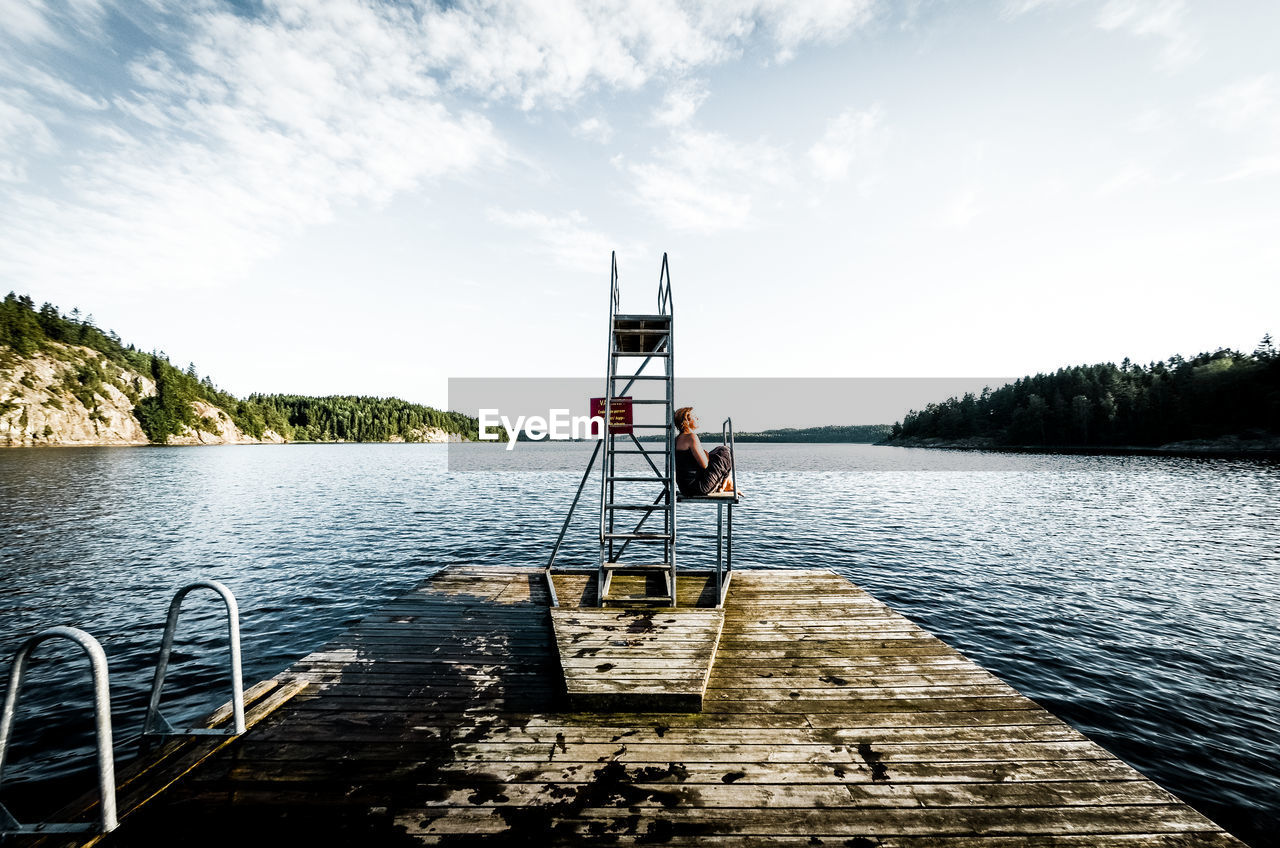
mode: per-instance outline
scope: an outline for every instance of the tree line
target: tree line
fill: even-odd
[[[831,425],[802,428],[785,428],[755,432],[747,432],[735,433],[735,442],[814,443],[873,443],[884,439],[891,434],[891,426],[886,424],[872,425]],[[716,433],[711,437],[718,441],[720,434]]]
[[[300,441],[386,441],[397,437],[409,441],[421,440],[425,429],[434,428],[475,440],[478,436],[477,420],[456,412],[447,412],[394,398],[359,396],[338,396],[316,397],[296,395],[272,395],[254,394],[249,397],[249,402],[286,422],[292,439]]]
[[[985,439],[998,446],[1065,447],[1157,446],[1171,442],[1238,436],[1266,437],[1280,434],[1280,357],[1269,333],[1250,355],[1226,348],[1186,358],[1177,355],[1145,366],[1129,361],[1068,367],[1049,374],[1028,376],[994,390],[987,388],[977,395],[970,393],[912,411],[893,426],[888,444],[928,438],[947,440]]]
[[[887,424],[866,425],[830,425],[801,428],[784,428],[752,432],[748,431],[734,432],[734,442],[748,443],[878,443],[891,435],[892,427]],[[699,432],[699,439],[714,446],[719,444],[723,435],[722,430]],[[637,437],[639,441],[650,442],[665,441],[666,435],[646,435]]]
[[[227,412],[241,431],[260,440],[269,429],[290,440],[323,441],[385,441],[397,437],[410,441],[420,438],[422,429],[434,427],[475,440],[479,426],[473,418],[391,398],[359,397],[309,397],[294,395],[253,395],[243,400],[218,388],[208,376],[200,377],[193,363],[184,370],[172,364],[164,351],[145,352],[123,342],[115,332],[97,328],[92,315],[83,316],[77,308],[65,315],[50,302],[37,308],[31,298],[10,292],[0,304],[0,370],[43,350],[61,358],[54,343],[83,346],[98,352],[108,361],[79,362],[62,378],[62,386],[96,415],[96,397],[109,383],[125,394],[134,405],[134,414],[150,442],[161,444],[187,427],[217,432],[216,421],[199,416],[191,404],[198,399]],[[140,381],[124,379],[123,368],[149,377],[156,386],[156,394],[144,397]],[[0,413],[6,401],[0,397]]]

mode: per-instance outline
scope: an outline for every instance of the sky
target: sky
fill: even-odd
[[[463,2],[0,0],[0,287],[83,312],[142,348],[163,350],[233,392],[391,395],[444,406],[449,378],[603,376],[610,252],[617,250],[625,310],[653,310],[662,252],[670,254],[680,377],[973,377],[1022,374],[1126,357],[1143,362],[1227,346],[1251,351],[1263,334],[1280,332],[1280,3],[1176,0],[791,0]]]

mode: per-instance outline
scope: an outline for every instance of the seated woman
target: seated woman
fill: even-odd
[[[698,497],[717,492],[726,492],[734,490],[731,479],[732,459],[728,446],[716,447],[709,453],[703,449],[696,432],[698,421],[691,407],[681,407],[674,412],[674,424],[678,432],[675,442],[676,483],[683,497]]]

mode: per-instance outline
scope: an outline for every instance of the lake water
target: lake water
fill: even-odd
[[[1254,845],[1280,846],[1280,467],[1268,462],[1152,457],[996,455],[842,445],[739,445],[739,484],[749,495],[735,522],[736,566],[831,567],[926,627]],[[136,743],[167,605],[176,587],[209,576],[229,584],[241,602],[246,684],[272,675],[446,563],[543,564],[590,451],[582,445],[519,445],[530,472],[449,471],[448,451],[476,451],[471,466],[503,467],[495,447],[389,444],[155,449],[115,448],[0,450],[0,656],[7,681],[9,659],[23,638],[51,624],[76,625],[98,636],[110,660],[117,755],[131,756]],[[6,780],[20,798],[38,781],[68,792],[93,785],[88,684],[74,650],[47,645],[31,669]],[[192,720],[227,699],[223,619],[211,594],[188,599],[166,698],[166,715]],[[566,563],[593,561],[590,498],[563,557]],[[704,541],[681,542],[682,562],[709,555]],[[700,515],[685,509],[680,529],[690,530]]]

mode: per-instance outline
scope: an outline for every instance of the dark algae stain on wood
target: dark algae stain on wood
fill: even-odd
[[[886,781],[890,779],[887,767],[881,762],[882,758],[878,752],[873,751],[869,743],[864,742],[857,744],[857,750],[859,755],[871,770],[872,782]]]
[[[107,844],[468,845],[845,845],[890,848],[1028,848],[1239,846],[1241,842],[945,644],[831,572],[743,570],[735,574],[700,712],[644,713],[573,709],[566,697],[540,569],[452,566],[390,603],[279,676],[309,682],[304,691],[132,817]],[[661,614],[615,621],[614,639],[655,638],[632,625],[675,626]],[[590,667],[617,660],[586,636],[564,656]],[[558,575],[560,598],[591,598],[586,575]],[[669,676],[669,656],[629,665],[636,680]],[[599,658],[573,658],[583,647],[598,649]]]

